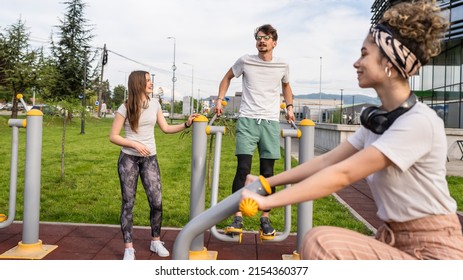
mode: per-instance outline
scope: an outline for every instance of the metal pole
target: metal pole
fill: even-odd
[[[152,88],[152,95],[154,98],[154,89],[155,85],[154,87],[155,81],[154,83],[155,75],[156,74],[151,74],[151,81],[153,85]]]
[[[192,64],[192,81],[191,90],[191,94],[190,115],[193,113],[193,108],[194,98],[193,96],[194,92],[193,94],[194,88],[194,67]]]
[[[196,109],[196,113],[199,113],[199,109],[200,97],[200,89],[198,89],[198,95]]]
[[[352,119],[353,119],[355,115],[354,108],[355,101],[355,97],[353,94],[352,99]]]
[[[10,179],[9,200],[9,204],[8,210],[9,208],[8,216],[7,220],[0,223],[0,229],[8,226],[13,223],[15,217],[16,209],[17,184],[18,164],[19,127],[24,127],[25,123],[23,120],[14,119],[10,119],[8,122],[9,126],[12,127],[11,157],[10,164]]]
[[[322,57],[320,57],[320,73],[319,90],[319,112],[318,121],[320,124],[321,120],[321,93],[322,87],[321,89],[322,81]]]
[[[190,221],[202,213],[205,208],[205,181],[207,149],[207,136],[206,131],[207,121],[207,117],[199,117],[194,120],[192,131],[192,154],[191,169],[190,212]],[[203,233],[196,236],[192,241],[190,249],[193,251],[202,251],[204,247],[204,233]]]
[[[214,157],[212,177],[211,193],[211,197],[210,202],[211,208],[217,204],[219,189],[220,162],[221,149],[222,145],[222,136],[225,132],[225,126],[208,126],[206,129],[206,133],[209,135],[215,135],[216,137],[214,145]],[[216,238],[221,241],[229,241],[240,242],[240,239],[238,235],[232,236],[225,235],[224,233],[219,233],[215,225],[210,229],[212,235]]]
[[[192,70],[192,74],[191,87],[191,91],[190,108],[190,116],[193,112],[193,105],[194,101],[193,103],[194,97],[193,98],[194,84],[194,65],[189,63],[184,62],[185,65],[187,65],[191,66]]]
[[[343,89],[341,89],[341,102],[340,117],[340,124],[342,124],[342,120],[343,114],[342,110],[343,108],[342,109],[343,101]]]
[[[314,146],[315,124],[311,120],[305,119],[300,122],[299,126],[301,131],[301,137],[299,141],[299,165],[307,161],[312,159],[314,156]],[[307,201],[299,204],[298,209],[297,225],[298,229],[297,240],[297,251],[300,252],[305,234],[312,228],[313,220],[313,201]]]
[[[87,56],[85,52],[84,74],[83,92],[82,97],[82,106],[81,125],[81,130],[80,134],[85,134],[85,122],[86,98],[85,92],[86,88],[87,72]]]
[[[27,117],[26,140],[25,176],[24,197],[23,232],[23,244],[36,244],[39,240],[39,228],[40,206],[41,171],[42,145],[42,129],[43,115],[41,114],[28,113]]]
[[[117,72],[123,73],[125,74],[124,83],[124,94],[123,103],[127,98],[127,93],[128,95],[127,89],[128,91],[127,86],[128,88],[127,77],[128,72],[120,71]]]
[[[101,74],[100,86],[99,90],[98,99],[98,109],[97,116],[100,117],[101,117],[101,111],[102,101],[103,89],[104,91],[103,85],[104,87],[103,81],[104,83],[103,76],[105,63],[104,60],[105,55],[107,51],[106,46],[106,44],[104,44],[103,52],[102,55]]]
[[[172,89],[172,93],[171,112],[171,125],[173,120],[174,114],[175,96],[175,83],[177,79],[175,75],[176,68],[177,68],[175,64],[176,43],[176,38],[174,37],[167,37],[167,39],[173,39],[174,41],[174,45],[173,62],[172,69],[173,73],[172,82],[173,84]]]

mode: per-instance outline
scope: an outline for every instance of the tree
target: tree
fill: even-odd
[[[116,109],[124,102],[126,96],[126,92],[127,90],[125,86],[121,85],[117,85],[113,90],[113,93],[111,102],[110,107]]]
[[[53,59],[49,56],[45,56],[42,49],[40,49],[40,53],[38,57],[38,67],[36,72],[37,76],[36,84],[34,88],[36,94],[36,98],[35,102],[37,102],[38,96],[41,96],[42,101],[39,102],[43,103],[43,100],[53,100],[53,86],[57,78],[57,70],[54,63]]]
[[[67,5],[66,12],[59,28],[59,39],[57,43],[52,41],[52,53],[54,57],[57,76],[51,93],[54,100],[59,102],[63,116],[62,150],[61,153],[61,178],[64,179],[64,150],[66,126],[66,121],[72,119],[73,113],[78,107],[81,111],[85,111],[81,104],[79,106],[80,97],[84,92],[87,87],[86,83],[91,80],[89,68],[91,64],[89,43],[93,37],[91,30],[87,28],[87,20],[84,16],[84,8],[87,5],[80,0],[70,0],[63,3]],[[82,121],[86,117],[82,114]]]
[[[80,94],[82,94],[84,86],[83,85],[84,81],[90,81],[91,70],[89,71],[91,63],[89,43],[93,37],[91,33],[91,29],[87,28],[87,19],[84,18],[84,9],[87,5],[81,0],[70,0],[63,3],[67,6],[64,18],[60,20],[61,24],[59,27],[59,38],[57,42],[52,41],[52,53],[54,57],[58,76],[55,82],[52,93],[55,100],[61,100],[78,99]]]
[[[13,104],[12,114],[11,117],[16,119],[18,110],[18,101],[16,98],[16,94],[21,93],[36,86],[37,84],[37,72],[39,68],[39,64],[40,56],[42,52],[38,50],[32,50],[28,42],[29,40],[29,33],[27,33],[25,24],[20,18],[17,23],[6,28],[6,35],[1,34],[0,41],[0,86],[6,94],[6,99],[12,100]]]

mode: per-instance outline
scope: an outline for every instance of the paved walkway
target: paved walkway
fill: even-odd
[[[44,245],[54,245],[59,246],[41,259],[48,260],[121,260],[123,256],[123,241],[119,225],[66,224],[62,223],[40,223],[39,238]],[[292,255],[296,249],[297,235],[291,235],[283,242],[269,243],[260,242],[258,232],[244,232],[242,242],[238,247],[236,242],[227,242],[216,239],[208,231],[204,235],[204,246],[208,251],[217,252],[217,260],[281,260],[284,255]],[[149,251],[150,239],[150,227],[134,227],[134,246],[136,250],[136,259],[141,260],[172,260],[171,256],[162,258]],[[8,227],[0,230],[0,255],[16,247],[22,239],[22,223],[14,223]],[[180,229],[174,228],[162,228],[161,238],[165,243],[165,247],[172,253],[173,246]],[[16,257],[11,259],[17,259],[21,257]]]

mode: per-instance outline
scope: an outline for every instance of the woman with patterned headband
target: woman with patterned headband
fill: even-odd
[[[446,158],[447,144],[443,122],[432,109],[417,100],[410,88],[408,78],[414,74],[433,57],[440,53],[440,41],[449,25],[434,0],[398,3],[385,12],[379,24],[372,27],[361,47],[361,56],[354,64],[357,74],[359,86],[363,88],[374,88],[383,104],[379,107],[366,108],[361,115],[362,126],[350,137],[334,149],[295,168],[266,179],[270,186],[293,184],[293,186],[266,197],[260,196],[247,190],[243,190],[243,198],[253,198],[262,210],[317,199],[336,192],[364,178],[368,183],[378,209],[377,215],[384,221],[374,238],[346,229],[326,226],[316,227],[308,232],[300,249],[303,259],[463,259],[463,242],[462,229],[456,213],[456,203],[449,193],[446,177]],[[248,176],[248,183],[255,180],[256,176]]]

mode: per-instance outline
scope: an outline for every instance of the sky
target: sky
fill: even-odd
[[[130,0],[83,0],[87,5],[84,12],[88,27],[94,36],[91,43],[92,49],[101,51],[105,43],[108,50],[108,63],[104,66],[103,79],[109,81],[111,89],[120,84],[126,86],[128,75],[135,70],[145,70],[155,75],[155,89],[162,88],[166,99],[172,99],[172,64],[176,63],[175,101],[185,96],[203,97],[216,96],[221,79],[239,57],[245,54],[257,54],[253,34],[255,28],[263,24],[272,24],[278,31],[278,42],[273,54],[288,61],[290,69],[290,83],[294,95],[315,93],[340,94],[342,90],[345,95],[362,94],[375,97],[374,90],[359,88],[353,63],[359,58],[361,46],[370,26],[372,0]],[[28,29],[31,46],[48,48],[51,37],[58,39],[58,27],[66,12],[65,0],[1,0],[0,28],[5,28],[22,20]],[[241,78],[234,78],[226,95],[233,95],[237,91],[241,91]]]

